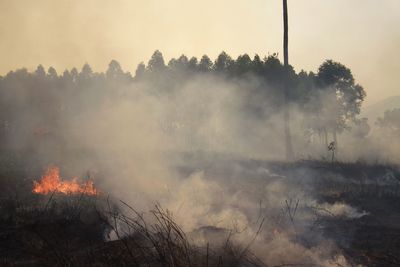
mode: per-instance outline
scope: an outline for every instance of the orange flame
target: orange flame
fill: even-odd
[[[76,177],[69,181],[62,181],[62,178],[60,176],[60,171],[59,167],[54,166],[48,168],[45,173],[41,178],[40,182],[34,181],[33,188],[32,192],[39,194],[46,194],[56,192],[56,193],[71,194],[79,194],[96,195],[100,192],[95,188],[92,180],[89,180],[82,184],[79,184]]]

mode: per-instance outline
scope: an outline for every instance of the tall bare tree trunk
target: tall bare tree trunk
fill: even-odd
[[[288,78],[288,74],[284,83],[284,130],[285,136],[286,158],[288,160],[293,160],[294,156],[291,136],[290,121],[290,116],[288,100],[289,87]],[[288,15],[287,0],[283,0],[283,9],[284,31],[284,65],[287,75],[289,69],[288,46]]]
[[[284,35],[284,64],[286,68],[289,64],[288,53],[288,13],[287,0],[283,0],[283,9]]]

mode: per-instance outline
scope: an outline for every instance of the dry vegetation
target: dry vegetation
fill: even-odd
[[[163,208],[162,204],[156,204],[150,212],[144,212],[136,210],[133,203],[128,203],[118,200],[112,200],[104,195],[96,196],[51,194],[43,196],[31,194],[29,186],[17,188],[18,194],[2,196],[0,204],[0,258],[1,266],[274,266],[260,260],[253,252],[252,242],[261,233],[264,224],[272,223],[267,220],[258,220],[259,230],[249,243],[239,243],[232,238],[235,233],[224,229],[208,228],[212,231],[226,231],[225,240],[221,245],[207,243],[204,247],[192,242],[191,237],[175,222],[173,214]],[[241,164],[250,168],[255,165],[264,165],[281,174],[305,168],[324,174],[312,190],[319,192],[320,201],[348,203],[368,212],[366,216],[351,220],[338,216],[320,207],[315,207],[314,229],[322,229],[324,237],[334,240],[342,254],[346,256],[350,264],[363,264],[367,266],[396,266],[400,261],[398,254],[400,250],[399,207],[399,172],[397,167],[378,165],[312,162],[299,162],[291,164],[248,161]],[[293,225],[298,223],[297,212],[301,200],[287,199],[281,210]],[[282,266],[315,266],[306,262],[289,263],[282,259]],[[298,235],[294,242],[305,244],[310,241]],[[220,171],[218,162],[208,168],[214,173]],[[397,186],[387,184],[389,178],[397,180]],[[332,173],[344,179],[332,179]],[[2,179],[3,186],[8,181]],[[14,175],[23,175],[16,171]]]
[[[157,204],[150,212],[150,218],[145,219],[143,215],[124,202],[123,206],[131,210],[131,215],[126,215],[122,213],[106,199],[97,199],[93,197],[59,196],[50,196],[49,200],[43,205],[36,206],[28,205],[20,205],[16,208],[15,203],[9,203],[9,210],[5,210],[7,202],[2,202],[2,213],[8,212],[9,218],[2,218],[0,232],[0,244],[2,248],[0,258],[2,266],[172,266],[266,266],[248,250],[248,246],[244,248],[234,245],[228,238],[223,247],[213,251],[209,246],[201,247],[191,245],[188,238],[181,228],[175,223],[170,213]],[[112,231],[118,239],[110,241],[108,236]]]

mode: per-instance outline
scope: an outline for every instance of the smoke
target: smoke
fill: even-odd
[[[315,221],[322,216],[342,217],[347,220],[357,219],[367,214],[343,203],[321,203],[315,197],[309,172],[283,174],[277,173],[264,166],[240,164],[241,160],[282,160],[284,156],[282,110],[282,95],[278,95],[261,81],[252,76],[232,81],[213,75],[199,74],[176,83],[167,80],[161,74],[159,79],[132,83],[93,83],[80,92],[76,88],[67,86],[61,91],[51,91],[40,88],[34,91],[16,87],[13,92],[3,92],[17,107],[6,137],[11,150],[26,152],[27,161],[36,166],[59,165],[66,176],[72,176],[89,171],[102,191],[108,193],[114,198],[123,200],[141,211],[149,210],[156,201],[172,212],[173,216],[196,244],[213,243],[216,247],[229,237],[236,244],[247,246],[264,261],[273,264],[292,263],[315,264],[326,266],[347,265],[346,261],[333,242],[322,236],[321,232],[313,229]],[[294,143],[299,156],[320,156],[323,150],[314,149],[314,143],[305,138],[304,119],[309,116],[293,105],[291,120]],[[254,92],[261,89],[258,94],[269,98],[254,98]],[[346,154],[345,149],[340,146],[340,153]]]

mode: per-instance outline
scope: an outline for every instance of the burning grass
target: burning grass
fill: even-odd
[[[99,194],[99,192],[94,186],[93,180],[88,180],[85,182],[80,184],[78,181],[78,178],[74,177],[69,181],[61,179],[59,166],[52,166],[47,169],[45,173],[41,178],[39,182],[35,181],[33,187],[32,191],[37,194],[61,193],[64,194],[83,194],[90,195],[94,196]]]

